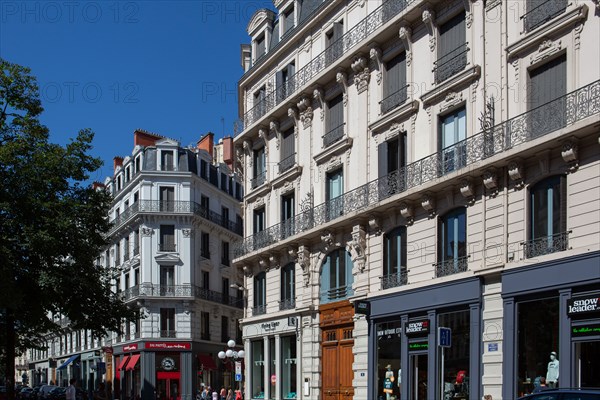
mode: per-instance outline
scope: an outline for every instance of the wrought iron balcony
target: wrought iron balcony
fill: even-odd
[[[467,271],[468,261],[468,256],[463,256],[450,259],[443,260],[436,263],[434,265],[436,273],[436,277],[441,277]]]
[[[327,147],[336,142],[342,139],[344,135],[344,128],[345,124],[341,124],[327,132],[323,137],[323,147]]]
[[[126,289],[119,293],[123,301],[127,301],[141,297],[155,297],[159,298],[164,297],[193,297],[221,304],[229,305],[238,308],[243,308],[243,298],[239,299],[237,297],[206,289],[191,285],[165,285],[144,283],[144,284],[134,286]]]
[[[244,114],[242,118],[234,123],[234,132],[236,136],[248,127],[256,122],[269,111],[302,88],[321,72],[348,53],[357,45],[371,37],[373,33],[408,7],[416,0],[387,0],[383,4],[354,26],[341,37],[294,74],[289,80],[270,91],[263,99],[255,103],[253,107]]]
[[[526,258],[530,258],[567,250],[568,248],[568,242],[570,231],[560,233],[543,237],[532,239],[522,243],[524,247],[524,253]]]
[[[382,289],[386,289],[396,287],[402,286],[407,284],[407,272],[404,267],[402,270],[397,273],[385,275],[381,277],[381,283]]]
[[[344,299],[352,295],[353,291],[351,286],[343,286],[339,287],[333,288],[321,291],[321,303],[327,303],[335,301]]]
[[[252,315],[255,316],[262,315],[266,314],[267,306],[265,305],[259,305],[261,306],[256,306],[252,308]]]
[[[279,171],[280,174],[292,168],[296,163],[296,153],[293,153],[293,154],[285,158],[278,163]]]
[[[210,210],[203,206],[193,201],[168,201],[146,200],[141,200],[132,205],[110,222],[112,225],[109,234],[115,233],[114,232],[132,218],[140,213],[162,213],[185,214],[193,214],[219,225],[239,235],[242,234],[240,225],[235,222],[229,221],[225,221],[220,214]]]
[[[285,299],[280,301],[279,304],[279,310],[285,310],[294,309],[295,307],[295,299],[291,298],[289,299]]]
[[[251,179],[251,185],[252,189],[253,189],[260,186],[266,182],[266,171],[263,171],[258,174],[258,175]]]
[[[160,337],[163,338],[176,338],[177,336],[177,332],[173,330],[161,330],[160,333]]]
[[[520,18],[523,19],[525,32],[529,32],[540,26],[559,15],[563,13],[566,9],[568,4],[568,0],[547,0],[527,12]]]
[[[465,43],[446,54],[438,58],[438,60],[434,62],[434,71],[436,83],[441,83],[466,68],[467,62],[468,43]]]
[[[454,172],[480,163],[487,158],[510,150],[523,143],[528,142],[591,116],[600,114],[600,80],[599,80],[535,109],[512,118],[474,135],[455,145],[458,148],[464,148],[464,157]],[[378,206],[379,202],[411,188],[415,188],[449,173],[443,155],[450,147],[407,165],[389,175],[367,183],[342,195],[337,202],[340,214],[347,215],[352,212],[369,210]],[[300,234],[331,221],[334,216],[330,202],[326,202],[299,213],[293,219],[294,223],[283,222],[250,236],[234,244],[234,257],[237,258],[256,250],[275,244],[282,238]],[[537,119],[544,115],[543,122]]]
[[[405,85],[400,89],[396,91],[392,94],[388,96],[380,102],[381,108],[381,113],[385,114],[390,111],[405,103],[407,97],[407,93],[408,85]]]
[[[166,242],[168,243],[159,243],[158,246],[158,251],[163,252],[175,252],[176,250],[176,244]]]

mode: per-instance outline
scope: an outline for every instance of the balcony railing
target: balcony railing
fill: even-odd
[[[600,80],[599,80],[535,109],[512,118],[456,144],[457,148],[464,148],[464,164],[452,171],[479,164],[484,160],[492,156],[509,150],[520,144],[525,143],[591,116],[600,114]],[[367,183],[335,199],[339,212],[338,216],[358,211],[365,211],[378,206],[379,202],[404,191],[438,179],[449,172],[444,166],[444,152],[440,151],[403,167],[389,175]],[[324,224],[335,218],[330,202],[326,202],[295,215],[292,225],[286,222],[275,225],[248,237],[234,245],[233,251],[236,258],[278,242],[283,238],[299,234]],[[538,116],[544,116],[544,120],[540,120]]]
[[[524,253],[526,258],[530,258],[567,250],[568,248],[568,242],[570,231],[560,233],[539,238],[532,239],[522,243],[524,247]]]
[[[467,62],[468,43],[465,43],[439,58],[438,60],[434,62],[434,71],[436,83],[441,83],[466,68]]]
[[[441,277],[467,271],[468,261],[468,256],[464,256],[440,261],[434,264],[435,269],[436,273],[436,277]]]
[[[158,246],[158,251],[163,252],[175,252],[176,250],[176,244],[172,243],[159,243]]]
[[[160,337],[163,338],[176,338],[177,336],[177,332],[173,330],[161,330],[160,333]]]
[[[533,8],[522,16],[521,18],[524,22],[524,29],[526,33],[542,25],[565,11],[568,4],[568,0],[548,0],[543,2],[538,6]],[[528,2],[532,0],[527,0]]]
[[[111,221],[112,226],[108,234],[112,233],[130,219],[140,213],[163,213],[186,214],[193,214],[224,227],[229,230],[239,235],[242,234],[240,225],[235,222],[224,220],[221,214],[214,212],[195,202],[191,201],[168,201],[146,200],[142,200],[135,203],[128,208],[121,214]]]
[[[407,284],[407,272],[405,269],[397,273],[385,275],[381,277],[381,283],[382,289],[386,289],[396,287],[402,286]]]
[[[128,288],[119,293],[123,301],[127,301],[141,297],[193,297],[221,304],[230,305],[237,308],[243,308],[243,300],[233,296],[191,285],[170,285],[150,284],[146,283]]]
[[[332,288],[327,290],[321,291],[321,303],[326,303],[344,299],[353,294],[352,286],[342,286],[340,287]]]
[[[292,168],[296,163],[296,153],[293,153],[293,154],[285,158],[278,163],[279,171],[280,174]]]
[[[323,137],[323,147],[327,147],[336,142],[342,139],[344,135],[344,125],[346,124],[342,124],[327,132]]]
[[[291,298],[289,299],[285,299],[280,301],[279,304],[279,310],[285,310],[294,309],[295,307],[295,299]]]
[[[350,52],[357,45],[368,38],[377,30],[405,9],[416,0],[388,0],[358,23],[341,37],[294,74],[289,81],[278,86],[268,93],[249,110],[234,125],[234,134],[237,135],[254,123],[278,104],[283,102],[283,96],[289,98],[319,73]]]
[[[266,179],[266,171],[263,171],[253,178],[251,180],[251,185],[252,189],[256,188],[256,187],[260,186],[265,183]]]
[[[259,305],[261,306],[256,306],[252,308],[252,315],[255,316],[267,314],[266,313],[267,306],[265,305]]]
[[[388,96],[380,102],[381,108],[381,114],[385,114],[401,105],[406,101],[407,97],[407,93],[408,85],[405,85],[400,89]]]

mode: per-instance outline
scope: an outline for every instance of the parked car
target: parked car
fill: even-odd
[[[19,398],[22,400],[30,400],[33,392],[33,388],[26,386],[24,386],[21,390],[19,394]]]
[[[40,389],[38,395],[38,399],[42,399],[44,400],[48,399],[48,393],[53,389],[57,387],[56,385],[42,385]]]
[[[547,389],[537,393],[527,395],[519,398],[518,400],[600,400],[600,389],[572,388],[559,388],[557,389]]]
[[[48,392],[47,399],[50,400],[66,400],[66,387],[56,387],[54,388]]]

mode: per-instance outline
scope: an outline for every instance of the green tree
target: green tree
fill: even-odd
[[[9,399],[13,399],[14,364],[15,354],[20,354],[27,348],[43,346],[45,337],[70,330],[89,329],[97,338],[111,331],[120,331],[120,321],[138,317],[111,291],[110,270],[97,265],[96,258],[107,245],[106,234],[110,226],[106,218],[111,199],[105,191],[93,189],[87,182],[89,175],[101,166],[102,161],[89,155],[94,134],[89,130],[82,130],[65,146],[49,143],[49,130],[37,119],[43,110],[36,81],[29,69],[0,59],[0,356],[9,393]],[[68,318],[68,326],[61,325],[57,317]]]

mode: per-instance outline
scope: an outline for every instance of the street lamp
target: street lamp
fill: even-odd
[[[235,351],[236,341],[230,339],[227,343],[228,349],[225,351],[220,351],[217,357],[225,362],[227,361],[232,363],[235,362],[236,372],[235,370],[237,380],[235,380],[239,382],[238,389],[241,393],[241,362],[239,365],[239,373],[238,371],[238,366],[237,362],[244,359],[245,354],[244,350]],[[239,378],[237,375],[239,374]]]

